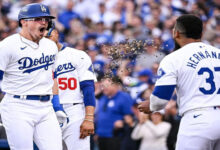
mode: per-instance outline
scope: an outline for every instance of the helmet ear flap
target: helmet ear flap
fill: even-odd
[[[48,24],[48,28],[47,29],[48,31],[47,36],[49,37],[54,29],[55,29],[55,23],[52,21],[51,20]]]
[[[52,24],[52,20],[48,22],[48,25],[47,30],[49,30],[52,26],[53,22]]]

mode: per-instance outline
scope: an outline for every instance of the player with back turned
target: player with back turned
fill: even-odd
[[[94,82],[96,79],[93,68],[91,60],[87,54],[83,51],[68,47],[63,46],[62,44],[58,42],[58,32],[55,28],[54,30],[49,30],[47,37],[56,42],[59,51],[58,56],[56,64],[56,71],[55,75],[57,76],[59,90],[60,102],[63,106],[63,107],[69,118],[69,123],[65,126],[62,127],[62,133],[63,139],[66,145],[68,150],[90,150],[90,135],[94,133],[94,113],[95,105]]]
[[[55,62],[58,51],[56,44],[52,41],[43,37],[46,30],[49,28],[54,17],[50,15],[49,8],[42,4],[35,3],[24,6],[20,11],[18,17],[19,25],[21,28],[21,32],[10,36],[0,42],[0,71],[3,79],[2,84],[2,90],[6,93],[1,104],[1,116],[6,132],[9,145],[11,150],[29,150],[33,149],[33,140],[40,150],[62,150],[62,142],[61,129],[58,123],[62,124],[66,122],[67,118],[60,104],[58,95],[52,95],[59,93],[54,93],[52,88],[56,89],[57,82],[53,78],[53,71],[55,71]],[[53,108],[51,101],[53,102]]]
[[[220,150],[220,117],[216,117],[220,115],[220,50],[201,41],[203,25],[202,21],[197,17],[193,15],[184,15],[177,18],[173,31],[173,37],[180,48],[167,56],[161,61],[158,73],[159,78],[156,83],[155,88],[151,96],[150,101],[145,101],[138,106],[139,110],[149,114],[153,111],[157,111],[165,107],[168,101],[171,97],[175,88],[177,93],[177,102],[179,110],[179,113],[182,117],[178,134],[176,150]]]

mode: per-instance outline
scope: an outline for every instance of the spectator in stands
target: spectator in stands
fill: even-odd
[[[60,13],[58,17],[58,21],[63,24],[67,31],[70,27],[70,20],[75,19],[75,18],[80,19],[80,15],[77,13],[73,11],[74,3],[72,0],[68,0],[68,2],[66,6],[66,9],[64,11]]]
[[[152,73],[151,69],[142,69],[142,70],[138,72],[138,81],[135,86],[131,87],[130,90],[130,94],[133,99],[136,99],[138,95],[144,91],[145,89],[149,88],[149,82],[151,78],[152,74]]]
[[[119,78],[115,77],[112,78],[105,78],[102,82],[104,96],[101,97],[98,102],[97,113],[97,124],[96,133],[98,137],[98,141],[99,147],[100,150],[120,150],[120,144],[122,135],[118,134],[114,136],[113,133],[114,130],[119,128],[123,128],[123,119],[127,116],[132,114],[131,108],[132,106],[132,100],[128,93],[122,92],[120,86],[121,82],[120,82]]]
[[[166,141],[168,135],[171,127],[172,126],[168,123],[163,121],[163,115],[160,113],[162,112],[156,112],[150,115],[151,120],[150,121],[146,115],[147,114],[140,113],[139,123],[137,125],[134,129],[131,135],[132,138],[135,139],[141,139],[141,142],[139,150],[167,150]],[[141,118],[144,117],[144,119]]]

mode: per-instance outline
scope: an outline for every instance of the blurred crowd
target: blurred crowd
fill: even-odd
[[[19,32],[17,17],[21,7],[29,3],[41,3],[49,5],[52,15],[56,16],[55,24],[60,34],[60,41],[65,45],[86,51],[92,60],[97,78],[96,89],[95,93],[97,99],[96,122],[96,133],[91,140],[92,149],[108,150],[110,146],[110,150],[175,150],[175,145],[176,137],[180,120],[176,103],[176,98],[175,93],[172,99],[168,104],[165,110],[149,115],[141,113],[137,110],[137,104],[144,100],[148,100],[157,78],[157,71],[160,62],[164,57],[175,49],[175,43],[172,38],[172,30],[176,19],[179,15],[190,13],[199,16],[204,22],[203,42],[208,43],[216,47],[220,48],[220,0],[0,0],[0,41],[10,35]],[[124,55],[116,56],[112,49],[116,51],[118,47],[128,49],[125,47],[134,41],[141,41],[143,44],[138,49],[134,46]]]

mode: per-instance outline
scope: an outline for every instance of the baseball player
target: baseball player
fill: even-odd
[[[160,64],[158,71],[159,78],[156,83],[155,88],[151,96],[150,101],[143,103],[139,106],[139,110],[148,113],[151,111],[156,111],[163,108],[170,99],[175,88],[176,88],[178,98],[177,101],[179,108],[179,113],[182,117],[178,135],[176,149],[179,150],[220,150],[220,118],[215,116],[220,116],[220,66],[219,68],[220,60],[220,50],[216,48],[201,42],[202,31],[203,25],[201,20],[197,17],[193,15],[184,15],[177,18],[173,33],[174,40],[178,43],[181,48],[165,57]]]
[[[53,85],[55,85],[53,79],[53,72],[55,69],[54,64],[58,50],[56,44],[52,41],[43,37],[45,32],[50,25],[54,17],[50,15],[49,9],[47,6],[37,3],[25,5],[19,12],[18,18],[21,29],[20,33],[12,35],[0,42],[0,71],[3,77],[2,86],[2,90],[6,93],[1,104],[1,113],[3,124],[6,130],[7,137],[9,144],[11,150],[29,150],[33,149],[33,139],[40,150],[62,150],[62,141],[61,130],[58,123],[64,123],[66,116],[59,103],[59,98],[57,94],[53,96],[52,89]],[[58,118],[62,122],[57,122],[56,113]],[[52,106],[51,100],[53,101],[54,110]]]
[[[58,57],[56,64],[56,72],[55,74],[57,77],[59,88],[60,103],[63,104],[63,107],[69,118],[69,122],[65,128],[65,125],[62,129],[62,135],[68,150],[90,150],[90,136],[88,135],[94,134],[94,113],[95,105],[94,82],[96,79],[93,69],[92,63],[90,57],[83,51],[61,45],[58,41],[58,34],[57,30],[53,30],[49,38],[56,42],[59,50]]]

